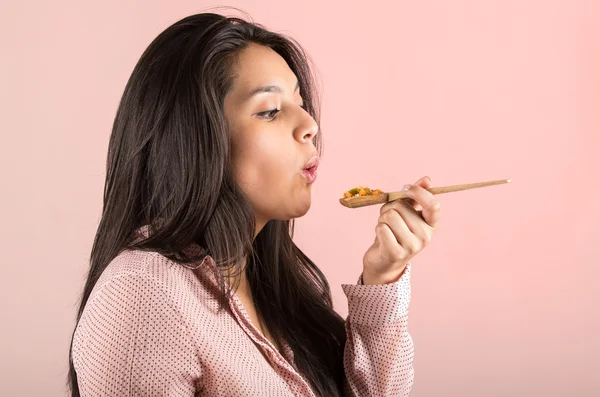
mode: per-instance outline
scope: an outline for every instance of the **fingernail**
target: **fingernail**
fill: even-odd
[[[402,189],[404,191],[408,191],[411,187],[411,185],[407,185],[409,184],[405,185],[404,186]]]
[[[426,176],[430,181],[431,183],[432,181],[431,177],[427,176]]]

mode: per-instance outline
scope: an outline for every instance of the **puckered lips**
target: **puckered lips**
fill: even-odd
[[[308,183],[311,184],[316,180],[317,175],[317,171],[319,164],[319,156],[313,156],[303,167],[301,171],[302,174]]]

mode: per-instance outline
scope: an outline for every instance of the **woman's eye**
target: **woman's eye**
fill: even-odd
[[[279,109],[271,109],[271,110],[263,112],[256,114],[260,117],[271,121],[275,119],[277,115],[281,110]],[[301,107],[301,108],[308,112],[307,104],[303,104],[299,106]]]
[[[274,119],[276,115],[280,110],[278,109],[274,109],[267,111],[258,113],[259,117],[267,119]]]

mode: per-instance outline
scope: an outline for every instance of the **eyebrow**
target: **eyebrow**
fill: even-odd
[[[249,99],[260,93],[282,93],[283,91],[280,86],[274,85],[268,85],[270,86],[266,86],[260,87],[254,90],[249,94],[248,99]],[[298,80],[296,84],[294,91],[295,92],[299,89],[300,85]]]

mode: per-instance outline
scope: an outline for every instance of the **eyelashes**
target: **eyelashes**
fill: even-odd
[[[257,114],[259,117],[265,119],[269,121],[272,121],[276,118],[278,113],[280,113],[281,109],[272,109],[267,111],[258,113]],[[308,112],[308,110],[307,105],[302,104],[304,105],[300,105],[301,108]]]
[[[269,120],[274,120],[278,112],[279,114],[280,110],[281,109],[274,109],[267,111],[258,113],[257,115],[261,118],[263,118]]]

